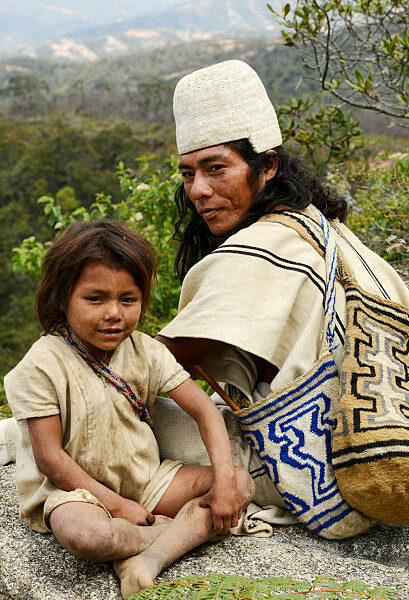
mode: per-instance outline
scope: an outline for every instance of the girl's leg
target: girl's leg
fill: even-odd
[[[157,523],[151,526],[137,526],[124,519],[118,518],[110,518],[103,509],[95,505],[83,502],[69,502],[59,506],[52,511],[50,517],[50,523],[53,534],[68,551],[75,556],[97,561],[106,561],[130,557],[146,549],[164,530],[168,525],[168,519],[165,523],[161,518],[157,516]]]
[[[114,565],[121,581],[121,591],[124,598],[138,592],[140,589],[151,586],[156,576],[169,564],[190,550],[213,537],[215,533],[213,526],[213,520],[210,508],[199,507],[200,497],[210,489],[213,478],[211,467],[187,466],[179,470],[172,483],[153,512],[159,512],[172,516],[176,508],[183,502],[182,506],[174,519],[149,547],[144,550],[137,556],[121,561],[116,561]],[[254,492],[254,483],[246,470],[236,467],[237,485],[244,509],[250,501]],[[191,500],[193,493],[196,497]]]

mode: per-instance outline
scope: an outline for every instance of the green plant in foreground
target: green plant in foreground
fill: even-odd
[[[337,582],[332,576],[318,576],[312,584],[306,582],[283,577],[269,577],[261,579],[253,579],[246,577],[216,574],[199,576],[187,576],[181,581],[163,583],[150,588],[145,589],[129,598],[129,600],[191,600],[298,600],[304,598],[308,600],[335,600],[343,598],[345,600],[398,600],[397,591],[388,587],[371,588],[362,581]]]

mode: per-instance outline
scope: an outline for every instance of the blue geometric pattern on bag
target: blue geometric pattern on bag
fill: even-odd
[[[260,406],[256,404],[253,409],[247,409],[245,415],[238,416],[243,433],[260,458],[267,473],[276,486],[289,510],[316,533],[331,526],[345,517],[352,510],[342,498],[339,492],[331,464],[331,436],[334,408],[331,404],[331,395],[325,392],[326,387],[338,381],[338,374],[333,358],[329,358],[298,381],[299,385]],[[302,480],[304,488],[301,490],[299,485]]]

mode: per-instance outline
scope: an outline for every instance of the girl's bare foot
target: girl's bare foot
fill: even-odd
[[[153,578],[157,574],[148,560],[139,555],[120,561],[114,561],[114,568],[120,579],[121,591],[123,598],[126,598],[138,592],[142,589],[152,586],[154,583]]]

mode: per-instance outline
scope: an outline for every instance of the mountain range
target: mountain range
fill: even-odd
[[[279,37],[278,24],[268,9],[264,0],[155,0],[148,8],[144,2],[128,0],[99,0],[97,4],[92,0],[53,0],[53,4],[28,0],[2,0],[0,11],[0,56],[18,55],[29,56],[33,58],[48,58],[64,61],[94,61],[99,58],[131,53],[138,50],[155,48],[168,44],[203,39],[216,39],[265,35],[271,37]],[[275,0],[271,3],[277,10],[281,5],[281,0]]]

